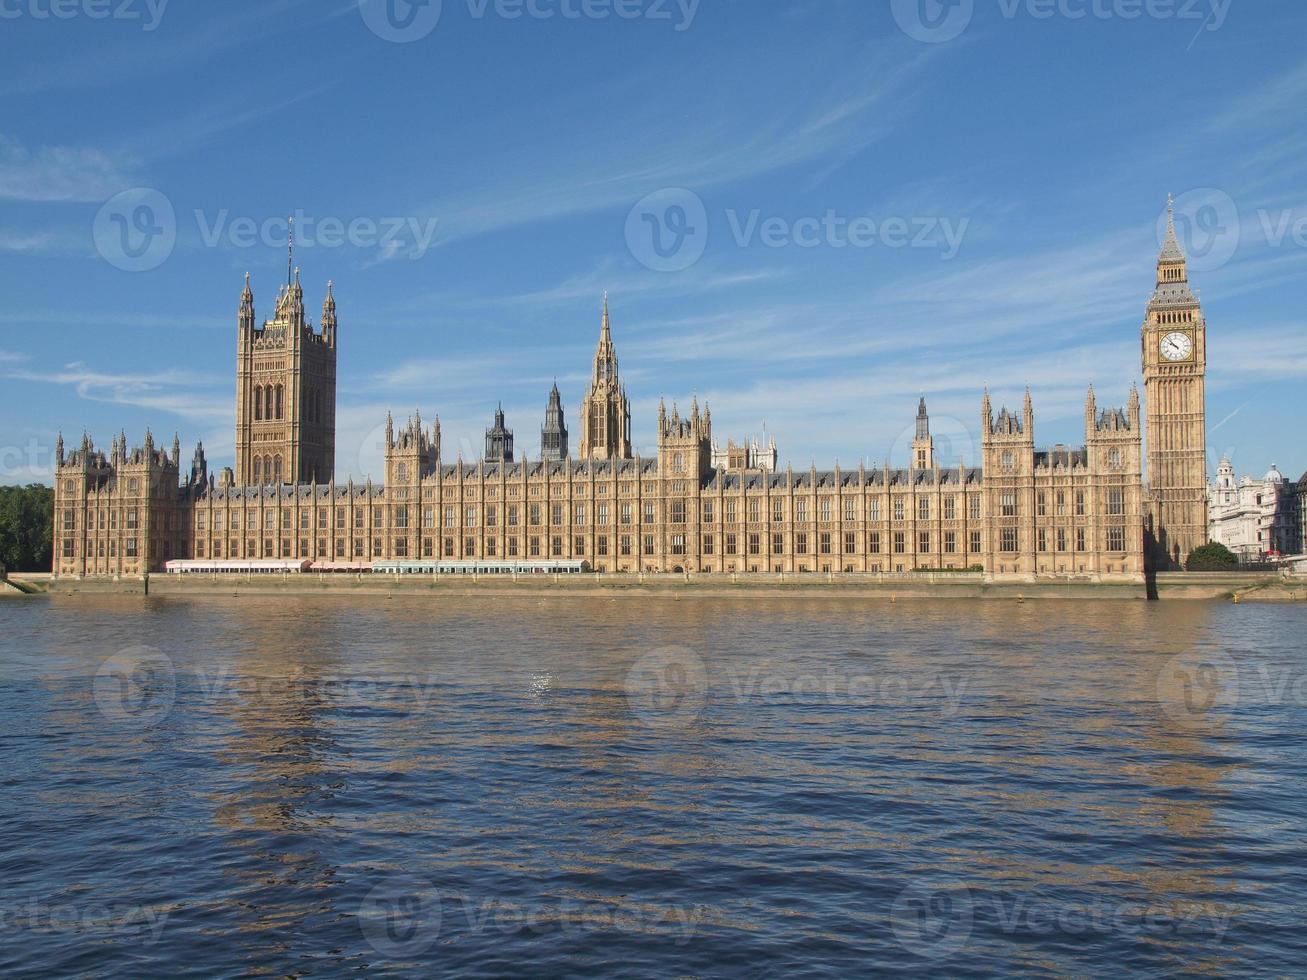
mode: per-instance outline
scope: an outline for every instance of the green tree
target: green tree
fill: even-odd
[[[0,487],[0,562],[9,572],[36,571],[49,571],[52,562],[53,507],[53,488],[35,484],[23,487],[15,486]]]
[[[1224,545],[1212,542],[1194,549],[1187,561],[1186,567],[1188,571],[1225,571],[1238,569],[1239,565],[1237,557]]]

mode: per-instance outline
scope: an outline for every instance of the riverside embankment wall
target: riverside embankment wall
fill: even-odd
[[[655,575],[492,576],[272,575],[153,575],[146,579],[54,579],[47,576],[29,576],[29,584],[56,594],[131,594],[163,596],[248,595],[354,595],[434,597],[488,597],[543,593],[573,596],[632,597],[663,595],[723,598],[826,596],[890,600],[944,598],[1027,600],[1067,599],[1176,600],[1218,600],[1282,602],[1307,601],[1307,578],[1268,573],[1168,573],[1158,575],[1153,583],[1079,581],[1075,580],[993,581],[978,573],[905,576],[844,575],[733,575],[711,576]]]

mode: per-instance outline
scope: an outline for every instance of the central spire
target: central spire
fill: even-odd
[[[1159,263],[1183,263],[1186,257],[1179,242],[1175,224],[1174,199],[1172,195],[1168,194],[1167,213],[1167,231],[1159,258]]]
[[[592,381],[581,407],[581,457],[586,458],[631,458],[630,430],[630,404],[619,380],[618,361],[612,341],[608,297],[605,291],[600,336],[592,367]]]
[[[593,366],[593,380],[595,384],[607,383],[616,384],[618,375],[618,363],[612,341],[608,299],[608,295],[606,291],[604,295],[601,331]]]

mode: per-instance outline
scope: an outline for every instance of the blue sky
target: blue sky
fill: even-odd
[[[718,439],[771,433],[795,467],[905,460],[918,396],[927,395],[945,455],[975,460],[982,387],[1010,406],[1032,385],[1040,445],[1083,442],[1083,397],[1092,380],[1101,404],[1123,404],[1139,372],[1139,336],[1167,193],[1174,192],[1209,322],[1209,465],[1228,452],[1242,474],[1277,464],[1293,479],[1307,467],[1299,417],[1307,362],[1304,292],[1307,269],[1307,62],[1302,53],[1307,7],[1295,0],[957,0],[943,8],[934,0],[452,0],[415,7],[349,0],[0,0],[0,382],[4,403],[0,481],[48,480],[54,433],[112,435],[202,438],[215,465],[231,462],[236,308],[245,270],[252,272],[258,317],[268,316],[286,265],[283,218],[300,212],[306,240],[295,256],[315,318],[329,277],[340,307],[338,476],[377,474],[385,412],[442,416],[447,454],[475,456],[498,401],[531,456],[555,376],[574,434],[606,289],[638,447],[651,451],[658,399],[710,402]]]

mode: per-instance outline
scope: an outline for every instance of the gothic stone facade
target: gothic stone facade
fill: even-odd
[[[1146,530],[1151,564],[1160,569],[1179,569],[1193,549],[1206,543],[1209,530],[1205,416],[1206,324],[1200,304],[1189,284],[1185,256],[1177,239],[1172,208],[1169,203],[1167,235],[1157,263],[1157,282],[1142,329],[1142,354],[1148,437],[1147,481],[1151,494]]]
[[[256,329],[254,299],[247,274],[238,315],[237,348],[236,452],[235,480],[240,485],[266,486],[330,481],[335,469],[336,354],[337,323],[335,302],[330,281],[323,307],[320,333],[306,320],[298,270],[278,294],[274,317]]]
[[[160,569],[169,558],[307,558],[332,564],[388,558],[566,558],[587,560],[596,570],[612,572],[767,572],[894,573],[979,566],[999,577],[1080,576],[1135,581],[1143,576],[1142,501],[1137,396],[1128,410],[1096,414],[1090,396],[1085,449],[1038,452],[1033,449],[1034,416],[1028,400],[1023,416],[986,414],[985,462],[996,475],[989,480],[976,467],[735,472],[710,468],[711,423],[708,411],[660,413],[657,457],[447,465],[441,461],[439,424],[427,429],[418,418],[388,436],[386,483],[247,486],[209,479],[201,451],[182,483],[176,456],[155,451],[151,443],[129,453],[118,440],[108,458],[87,442],[59,464],[57,574],[130,576]]]
[[[589,388],[581,404],[578,455],[516,461],[501,451],[474,464],[442,458],[440,425],[388,423],[384,483],[334,483],[335,303],[329,292],[320,335],[304,324],[297,277],[278,300],[276,318],[256,332],[248,284],[239,316],[237,471],[211,475],[201,446],[183,475],[176,441],[170,454],[156,450],[150,435],[137,450],[118,437],[106,455],[87,439],[67,456],[60,442],[56,474],[55,573],[60,576],[133,576],[160,570],[169,558],[238,559],[292,558],[354,565],[382,559],[580,559],[602,572],[899,574],[921,570],[980,568],[995,578],[1081,577],[1134,582],[1144,577],[1146,531],[1161,555],[1177,558],[1206,537],[1202,388],[1206,329],[1172,233],[1159,257],[1158,286],[1144,326],[1144,371],[1150,428],[1151,496],[1144,489],[1141,400],[1133,390],[1125,407],[1100,411],[1092,388],[1086,401],[1084,447],[1036,449],[1034,405],[1028,390],[1020,413],[993,410],[986,392],[980,413],[982,456],[979,468],[936,461],[925,402],[920,405],[910,467],[794,471],[714,461],[711,411],[694,403],[687,415],[659,410],[657,455],[644,459],[632,453],[630,402],[620,379],[606,300]],[[561,428],[552,392],[547,432]]]

